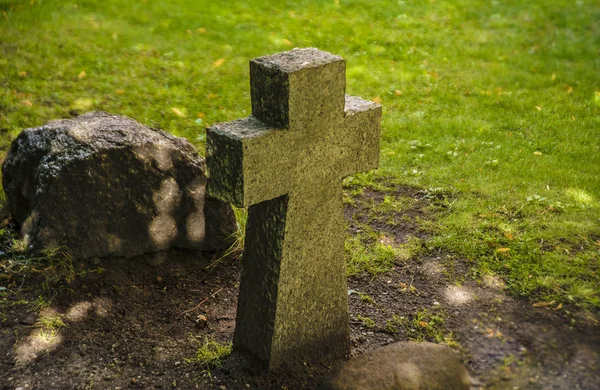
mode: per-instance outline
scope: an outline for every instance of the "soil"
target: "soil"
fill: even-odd
[[[128,259],[108,258],[78,263],[76,269],[85,273],[77,276],[74,281],[50,286],[39,277],[28,276],[0,282],[0,286],[17,290],[20,297],[39,304],[37,308],[27,305],[15,305],[5,311],[6,319],[0,325],[0,389],[170,389],[314,389],[332,368],[327,365],[304,364],[272,374],[256,373],[245,359],[233,352],[218,369],[204,370],[185,360],[195,356],[197,349],[207,337],[224,344],[232,342],[241,262],[234,259],[223,259],[207,271],[212,258],[196,252],[170,251]],[[377,276],[361,275],[349,279],[349,296],[352,355],[361,354],[393,342],[415,338],[447,343],[458,351],[476,381],[474,388],[507,389],[595,389],[600,387],[600,335],[598,322],[564,306],[533,307],[531,303],[507,295],[500,280],[489,279],[479,283],[469,277],[469,262],[450,253],[440,253],[435,256],[417,258],[394,266],[392,271]],[[393,195],[406,200],[407,208],[396,214],[382,213],[374,219],[368,208],[383,201],[384,193],[367,191],[352,205],[345,206],[349,233],[355,233],[359,222],[368,223],[396,245],[406,242],[411,236],[427,237],[426,222],[436,201],[414,188],[402,187]],[[52,331],[39,320],[61,315],[65,325]],[[391,218],[403,223],[383,223]]]

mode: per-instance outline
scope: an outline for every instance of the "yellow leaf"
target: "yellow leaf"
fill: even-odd
[[[496,253],[508,253],[510,250],[510,248],[503,247],[501,248],[496,249]]]
[[[569,94],[573,92],[573,87],[569,86],[568,86],[566,90],[567,93]]]
[[[188,29],[186,32],[187,35],[192,35],[192,31]]]
[[[402,95],[402,91],[398,90],[395,90],[395,95],[400,96]]]
[[[213,67],[216,68],[217,68],[223,65],[225,61],[225,60],[226,59],[222,58],[217,60],[213,63]]]
[[[537,156],[543,155],[542,154],[542,152],[540,151],[534,151],[534,153],[533,154]]]
[[[115,93],[119,95],[121,95],[125,93],[125,90],[123,89],[119,89],[115,90]]]
[[[535,106],[535,108],[539,111],[541,111],[542,108],[539,106]]]
[[[382,103],[382,99],[379,97],[376,97],[372,98],[372,101],[378,104],[381,104]]]
[[[563,304],[561,303],[560,303],[553,309],[554,311],[561,310],[563,308]]]
[[[514,237],[511,233],[505,232],[503,233],[506,238],[510,240],[513,240],[514,238]]]
[[[86,77],[86,73],[83,69],[79,74],[78,76],[78,80],[79,78],[80,80],[85,78]]]
[[[485,337],[486,337],[490,338],[494,336],[494,330],[490,328],[487,328],[484,333]]]
[[[186,117],[185,113],[177,108],[173,107],[171,107],[171,111],[177,116],[183,118],[185,118]]]
[[[27,72],[23,71],[21,71],[18,73],[19,77],[23,78],[27,76]]]
[[[286,46],[292,46],[293,44],[292,42],[287,39],[282,39],[282,43]]]
[[[554,73],[553,73],[551,79],[553,82],[556,78],[556,74]]]
[[[206,114],[202,112],[198,112],[197,115],[198,118],[203,118],[207,115]]]
[[[420,326],[425,328],[428,327],[428,323],[424,321],[419,321],[418,323]]]
[[[206,33],[206,28],[202,27],[203,28],[199,28],[196,30],[200,33]]]
[[[26,106],[31,107],[33,106],[31,105],[33,105],[31,101],[27,100],[23,100],[21,103]]]

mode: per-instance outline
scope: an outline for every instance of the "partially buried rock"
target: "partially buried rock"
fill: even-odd
[[[430,343],[401,342],[389,345],[352,359],[341,366],[318,388],[322,390],[436,390],[470,390],[471,382],[469,374],[461,363],[457,354],[446,346]]]
[[[24,130],[13,142],[2,168],[2,182],[8,201],[8,210],[20,227],[25,242],[35,251],[64,245],[74,258],[102,257],[111,255],[127,257],[176,247],[211,251],[223,249],[229,245],[228,239],[235,229],[235,219],[230,205],[205,196],[205,164],[193,146],[185,140],[143,125],[127,117],[111,115],[103,112],[91,112],[73,119],[57,120],[39,128]]]

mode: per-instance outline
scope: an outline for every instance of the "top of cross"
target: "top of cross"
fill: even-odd
[[[207,130],[207,160],[210,176],[214,179],[209,181],[208,190],[211,195],[231,202],[239,206],[247,206],[291,192],[306,191],[318,185],[339,186],[342,177],[376,167],[378,162],[379,149],[378,145],[381,107],[373,102],[345,95],[345,62],[343,58],[313,48],[307,49],[295,49],[288,52],[258,58],[250,61],[250,76],[252,108],[252,115],[246,118],[215,125]]]
[[[342,57],[313,48],[297,48],[290,51],[262,57],[253,60],[254,62],[262,64],[266,66],[275,66],[285,72],[294,72],[299,70],[324,65],[336,61],[344,61]]]

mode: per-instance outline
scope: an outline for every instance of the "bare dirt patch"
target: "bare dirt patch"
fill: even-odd
[[[228,344],[233,336],[240,269],[240,263],[232,259],[223,260],[209,273],[205,268],[211,261],[200,253],[172,251],[128,259],[102,259],[77,265],[77,270],[104,270],[77,277],[72,283],[49,286],[40,278],[28,277],[0,281],[0,285],[15,291],[6,299],[24,299],[39,305],[17,304],[5,310],[5,321],[0,324],[0,389],[114,389],[119,388],[248,389],[314,389],[332,367],[306,364],[271,375],[256,375],[245,360],[233,353],[220,368],[204,371],[185,360],[194,356],[199,345],[206,337]],[[468,276],[469,262],[448,252],[420,257],[395,265],[392,271],[374,277],[364,274],[349,279],[349,295],[352,356],[398,340],[421,339],[447,343],[457,350],[472,373],[484,388],[595,389],[600,383],[600,329],[594,320],[565,315],[565,309],[555,311],[548,307],[532,307],[531,303],[508,296],[499,280],[476,281]],[[383,203],[385,194],[368,190],[345,209],[350,235],[364,222],[402,245],[412,236],[426,238],[432,200],[415,188],[401,187],[393,195],[406,206],[398,213],[379,210],[374,218],[371,206]],[[44,321],[59,317],[65,326],[55,322],[51,332]]]

